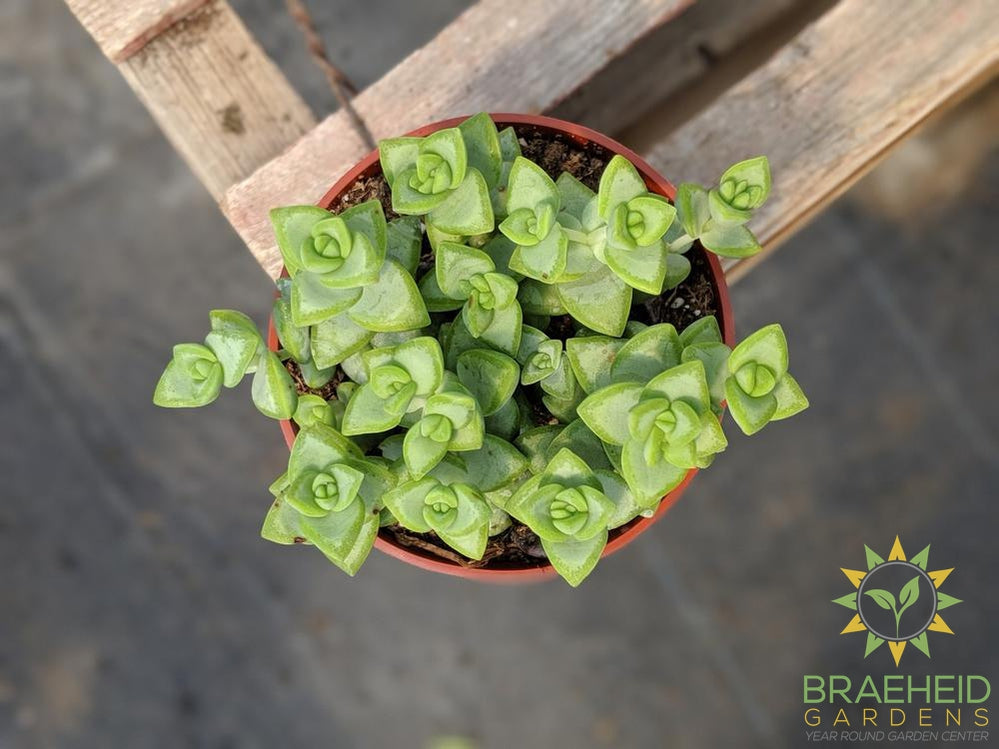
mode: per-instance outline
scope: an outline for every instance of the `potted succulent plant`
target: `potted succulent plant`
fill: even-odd
[[[764,156],[741,162],[724,171],[716,187],[673,186],[626,148],[595,132],[546,117],[482,114],[430,125],[406,137],[388,139],[333,186],[318,206],[276,207],[270,215],[284,263],[266,341],[248,316],[231,310],[214,310],[204,343],[178,344],[155,390],[154,403],[169,407],[203,406],[252,373],[252,400],[262,413],[280,421],[291,452],[286,471],[275,481],[261,536],[276,543],[312,545],[352,576],[374,546],[419,567],[492,581],[558,575],[578,586],[599,560],[646,529],[728,442],[720,423],[725,405],[747,435],[807,407],[807,400],[789,372],[786,340],[779,325],[768,325],[736,345],[727,291],[717,256],[743,257],[760,250],[746,223],[768,196],[771,176]]]

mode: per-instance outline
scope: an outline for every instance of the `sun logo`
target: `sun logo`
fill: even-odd
[[[832,601],[855,612],[854,616],[841,633],[867,632],[865,658],[886,642],[897,667],[908,643],[930,658],[928,632],[954,633],[938,612],[963,601],[938,590],[955,568],[927,571],[929,545],[908,561],[897,535],[887,561],[865,545],[867,570],[841,569],[857,590]]]

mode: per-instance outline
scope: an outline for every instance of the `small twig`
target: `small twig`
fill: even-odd
[[[347,114],[353,125],[368,147],[374,149],[377,145],[366,124],[352,105],[351,100],[357,93],[357,89],[342,71],[335,66],[330,60],[324,43],[317,30],[311,15],[302,0],[286,0],[287,9],[304,36],[311,56],[324,73],[338,103]]]

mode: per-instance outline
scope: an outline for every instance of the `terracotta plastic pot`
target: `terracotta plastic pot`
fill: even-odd
[[[595,143],[612,154],[620,154],[631,161],[642,175],[649,190],[673,200],[676,190],[673,184],[657,172],[634,152],[606,136],[583,126],[545,116],[500,113],[491,115],[500,129],[509,126],[528,126],[538,130],[562,133],[581,144]],[[558,575],[549,564],[520,568],[468,568],[413,548],[403,546],[381,533],[374,544],[379,550],[413,566],[439,573],[488,582],[517,583],[552,578]],[[654,515],[649,518],[637,518],[612,532],[601,557],[612,554],[631,542],[657,522],[680,497],[697,473],[697,469],[691,469],[681,484],[665,496]],[[726,281],[717,256],[706,252],[719,309],[719,321],[724,341],[730,346],[735,344],[734,324]],[[338,196],[358,179],[380,173],[378,153],[375,149],[338,180],[317,204],[328,209]],[[409,135],[424,136],[437,130],[455,126],[466,118],[458,117],[437,122],[412,131]],[[290,450],[298,428],[289,419],[279,422],[285,440]],[[268,336],[268,344],[272,351],[278,348],[277,336],[271,320]]]

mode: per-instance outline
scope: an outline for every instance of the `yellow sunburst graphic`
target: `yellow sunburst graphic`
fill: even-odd
[[[930,545],[908,560],[897,535],[886,560],[865,544],[866,570],[840,568],[855,590],[832,601],[856,613],[840,634],[867,632],[865,658],[887,642],[896,667],[909,644],[930,658],[928,632],[955,634],[939,612],[963,601],[938,590],[955,568],[927,570]]]

